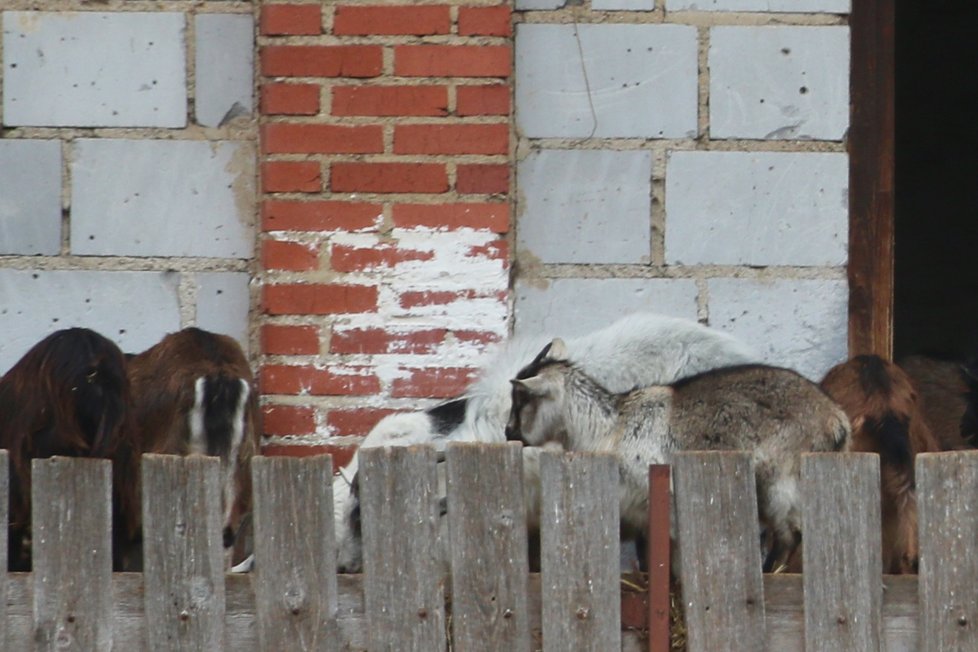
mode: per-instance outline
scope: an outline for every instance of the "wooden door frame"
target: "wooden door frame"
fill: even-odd
[[[894,274],[895,73],[895,0],[852,0],[850,20],[850,126],[848,138],[849,166],[849,355],[875,353],[890,359],[893,352]]]

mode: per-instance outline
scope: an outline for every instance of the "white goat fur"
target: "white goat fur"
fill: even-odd
[[[621,469],[620,504],[622,524],[643,533],[647,525],[648,464],[669,463],[674,452],[686,450],[745,450],[752,455],[757,476],[758,505],[762,521],[771,528],[775,541],[768,564],[784,561],[796,545],[801,533],[800,453],[840,450],[847,444],[851,430],[846,414],[818,386],[791,370],[755,364],[710,371],[673,385],[657,385],[623,392],[610,392],[571,360],[564,343],[556,338],[545,357],[527,368],[514,383],[515,404],[506,430],[533,446],[557,440],[570,450],[616,453]]]
[[[570,356],[580,367],[610,390],[620,392],[642,386],[667,383],[714,368],[758,361],[760,356],[736,338],[690,320],[650,313],[633,313],[598,331],[566,340]],[[441,450],[450,441],[505,442],[505,427],[511,407],[511,379],[536,356],[551,337],[541,336],[515,338],[503,344],[463,396],[467,399],[464,421],[448,433],[436,432],[432,420],[426,412],[398,413],[381,419],[360,446],[400,446],[429,442]],[[339,568],[352,572],[359,569],[360,545],[351,531],[350,517],[356,502],[349,485],[359,465],[355,457],[334,479],[333,491],[335,524]],[[536,519],[535,508],[539,503],[539,450],[528,448],[524,450],[524,485],[531,528]]]

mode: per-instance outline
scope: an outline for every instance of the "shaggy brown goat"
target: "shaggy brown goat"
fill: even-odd
[[[874,355],[861,355],[832,368],[821,382],[821,386],[845,411],[852,425],[851,452],[877,452],[880,458],[882,545],[883,572],[896,574],[916,572],[918,552],[914,459],[918,453],[940,451],[940,445],[923,417],[914,386],[909,376],[896,365]]]
[[[225,547],[232,546],[243,519],[251,510],[250,460],[258,449],[257,399],[250,366],[240,346],[233,338],[196,328],[187,328],[168,335],[151,348],[130,358],[128,364],[132,393],[131,409],[136,456],[129,462],[138,468],[138,455],[145,453],[184,455],[196,454],[220,457],[221,463],[222,499]],[[138,511],[140,507],[138,471],[127,492],[129,509]],[[136,569],[142,562],[132,554],[134,547],[127,554],[126,567]],[[138,542],[138,530],[130,533],[131,542]]]
[[[978,430],[975,423],[976,386],[969,366],[959,361],[920,355],[912,355],[900,360],[899,365],[908,375],[917,390],[923,415],[943,450],[958,450],[971,448],[978,444]]]
[[[8,449],[10,457],[10,478],[9,569],[14,570],[30,570],[30,554],[25,544],[30,531],[31,505],[31,459],[60,456],[115,458],[126,453],[125,436],[129,387],[123,354],[114,343],[92,330],[81,328],[70,328],[52,333],[29,350],[0,381],[0,447]],[[116,519],[116,530],[125,530],[129,524]]]

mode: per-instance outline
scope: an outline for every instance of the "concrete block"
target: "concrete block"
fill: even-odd
[[[838,266],[847,263],[848,233],[848,155],[840,153],[712,152],[672,152],[667,163],[665,250],[667,264],[787,265],[798,266]]]
[[[82,139],[75,142],[74,160],[72,164],[71,253],[82,255],[181,256],[252,258],[254,251],[254,153],[252,144],[243,142],[161,141],[113,139]]]
[[[516,121],[522,136],[531,138],[562,137],[683,138],[695,136],[697,129],[697,31],[693,26],[638,24],[519,24],[515,39]]]
[[[533,152],[518,164],[517,173],[521,197],[517,233],[519,255],[547,263],[639,263],[648,261],[651,254],[650,233],[651,153],[646,151],[572,150],[544,150]]]
[[[195,19],[196,64],[195,69],[195,117],[198,124],[211,127],[218,126],[235,117],[251,115],[253,107],[254,20],[252,14],[198,14]]]
[[[620,10],[635,11],[651,11],[655,9],[655,4],[654,0],[592,0],[591,6],[592,10],[599,11],[605,10],[614,11]]]
[[[0,254],[31,255],[54,255],[59,254],[61,243],[61,143],[55,140],[36,140],[2,139],[0,143]]]
[[[766,280],[722,278],[708,280],[710,325],[735,335],[756,348],[768,364],[793,368],[814,381],[819,381],[828,369],[847,358],[848,326],[848,283],[843,280],[812,280],[802,279]]]
[[[544,284],[517,281],[515,288],[515,335],[530,335],[542,333],[555,336],[576,336],[599,329],[628,314],[638,311],[647,311],[691,319],[697,319],[697,290],[695,281],[687,279],[582,279],[565,278],[549,280]]]
[[[843,26],[805,27],[713,27],[710,34],[710,134],[712,138],[789,139],[841,140],[845,136],[849,123],[849,29]]]
[[[3,13],[3,124],[15,126],[142,127],[185,127],[187,110],[184,37],[185,19],[181,12],[66,12],[10,11]]]
[[[88,327],[116,342],[125,352],[139,352],[154,344],[165,334],[180,329],[180,316],[178,296],[178,274],[173,272],[152,272],[61,270],[53,271],[0,269],[0,332],[4,333],[4,344],[0,349],[0,373],[6,372],[25,352],[51,332],[70,327]]]
[[[246,273],[228,272],[201,272],[194,275],[197,288],[196,299],[196,325],[209,331],[226,334],[237,339],[247,353],[249,346],[250,275]]]
[[[666,11],[729,11],[752,12],[792,12],[811,13],[818,12],[825,13],[846,14],[850,13],[850,0],[666,0]]]
[[[515,0],[515,9],[519,11],[526,10],[547,10],[558,9],[566,5],[567,0]]]

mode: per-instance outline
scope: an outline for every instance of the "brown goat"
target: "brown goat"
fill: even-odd
[[[10,482],[9,565],[10,570],[30,570],[30,556],[26,545],[30,530],[31,506],[31,459],[61,456],[115,458],[126,453],[125,436],[129,387],[123,354],[114,343],[92,330],[81,328],[70,328],[52,333],[29,350],[0,381],[0,447],[8,449],[10,457]],[[124,531],[129,525],[117,518],[115,528]]]
[[[923,417],[915,388],[907,374],[896,365],[874,355],[861,355],[832,368],[821,382],[821,386],[843,409],[850,419],[852,427],[851,452],[877,452],[880,457],[883,572],[896,574],[916,572],[918,554],[914,459],[918,453],[940,451],[940,445]]]
[[[900,360],[899,365],[911,379],[918,392],[921,411],[943,450],[958,450],[971,448],[978,443],[978,433],[975,426],[975,381],[969,374],[968,367],[959,361],[914,354]]]
[[[132,395],[131,407],[136,455],[129,462],[133,467],[128,494],[131,498],[127,508],[139,511],[141,486],[138,477],[138,455],[144,453],[184,455],[196,454],[220,457],[221,463],[222,499],[225,547],[232,546],[243,519],[251,510],[250,460],[258,448],[257,403],[250,366],[240,346],[233,338],[196,328],[187,328],[166,336],[152,348],[129,358],[128,366]],[[134,570],[142,564],[130,549],[125,566]],[[130,532],[132,542],[138,541],[138,532]]]

